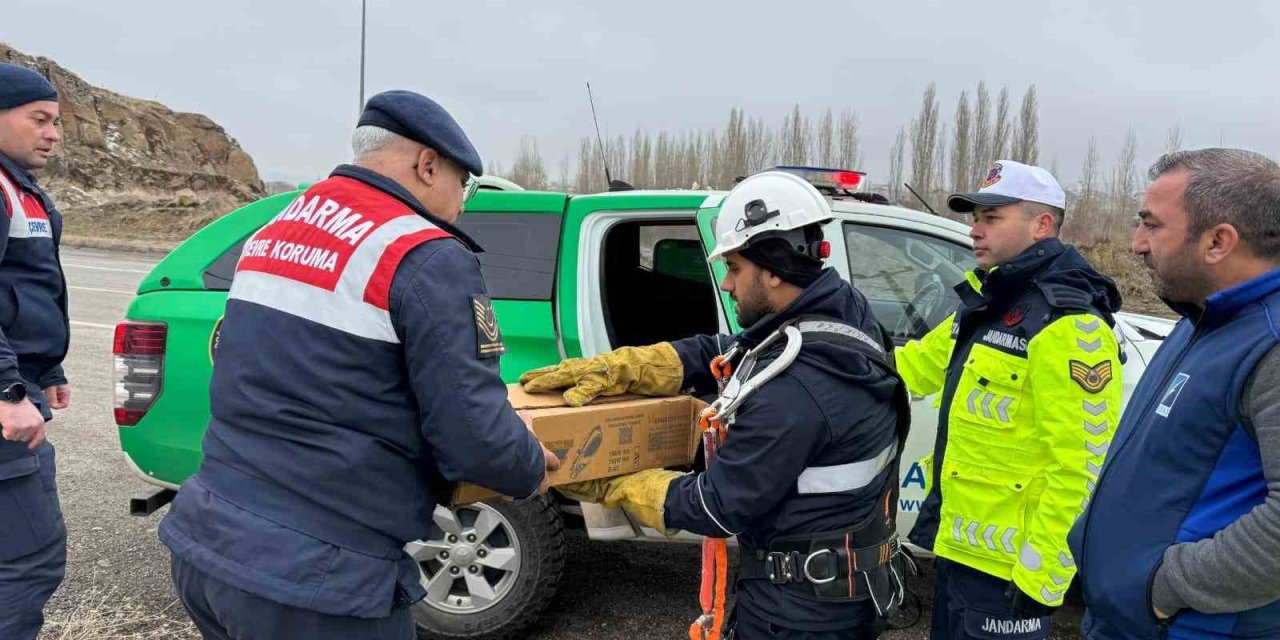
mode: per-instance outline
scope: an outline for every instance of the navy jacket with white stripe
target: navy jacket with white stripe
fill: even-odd
[[[31,174],[0,153],[0,211],[8,218],[0,227],[0,389],[18,381],[25,382],[30,398],[48,419],[52,417],[41,389],[67,382],[61,365],[69,345],[66,285],[59,258],[58,247],[62,229],[62,217]],[[24,443],[8,443],[0,441],[0,462],[8,458],[11,444],[14,456],[23,457],[35,454],[27,450]]]
[[[704,473],[680,477],[670,484],[663,509],[666,526],[715,537],[735,535],[747,547],[768,550],[776,537],[848,531],[882,510],[886,483],[897,483],[896,429],[898,412],[893,400],[898,378],[843,341],[806,333],[799,357],[782,374],[761,386],[740,405],[723,446]],[[833,321],[850,327],[887,348],[892,344],[872,313],[865,297],[830,268],[789,306],[736,336],[700,336],[673,342],[685,371],[684,385],[699,394],[716,394],[716,382],[709,370],[710,361],[736,341],[749,348],[757,345],[785,322],[800,319]],[[811,630],[839,629],[865,623],[871,602],[819,601],[808,584],[777,586],[763,580],[740,580],[737,604],[757,617],[787,628]],[[842,465],[880,460],[887,451],[893,459],[875,465],[865,477]],[[761,370],[779,354],[781,342],[759,361],[754,370]],[[841,472],[823,482],[812,479],[823,475],[819,467]],[[831,481],[852,483],[849,487],[833,486]]]
[[[534,493],[545,473],[541,448],[508,403],[498,367],[500,345],[490,309],[474,245],[461,231],[428,213],[409,193],[389,179],[364,169],[345,165],[304,193],[246,243],[229,297],[210,390],[212,413],[199,472],[184,484],[159,533],[173,553],[218,580],[275,602],[336,615],[380,617],[425,595],[414,560],[402,550],[404,544],[430,535],[433,509],[454,482],[469,481],[518,497]]]
[[[37,184],[33,176],[9,158],[0,153],[0,255],[0,389],[23,381],[29,398],[47,421],[53,417],[42,388],[67,383],[61,364],[69,346],[66,287],[58,251],[63,219],[47,195]],[[0,563],[31,555],[65,534],[56,500],[50,508],[40,485],[34,484],[37,471],[52,479],[53,446],[47,441],[32,451],[25,442],[0,440]]]

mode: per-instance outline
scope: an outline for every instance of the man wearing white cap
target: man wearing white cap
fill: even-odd
[[[961,301],[954,314],[919,341],[913,341],[895,353],[898,370],[914,395],[939,393],[939,424],[933,453],[922,462],[929,490],[909,539],[938,556],[931,637],[937,640],[1002,637],[1032,640],[1048,637],[1050,613],[1061,604],[1076,571],[1066,538],[1072,524],[1086,506],[1120,413],[1121,371],[1117,341],[1111,327],[1121,299],[1113,282],[1093,269],[1077,251],[1056,239],[1065,215],[1065,193],[1046,170],[1002,159],[991,168],[977,193],[951,195],[947,204],[953,211],[973,214],[971,234],[977,266],[956,289]]]

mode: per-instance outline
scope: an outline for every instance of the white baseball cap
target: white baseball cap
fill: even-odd
[[[981,184],[978,193],[954,194],[948,197],[948,208],[959,213],[972,213],[976,207],[993,207],[1029,201],[1065,209],[1065,192],[1056,179],[1045,169],[1009,160],[1000,160],[995,162]]]

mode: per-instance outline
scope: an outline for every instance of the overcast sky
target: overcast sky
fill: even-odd
[[[584,81],[591,81],[602,125],[610,134],[720,128],[735,105],[777,127],[794,103],[815,120],[827,109],[856,108],[861,127],[864,168],[883,181],[894,135],[915,113],[927,83],[937,81],[944,122],[949,120],[960,91],[985,80],[994,93],[1007,85],[1015,104],[1029,84],[1036,84],[1040,102],[1041,164],[1057,159],[1066,183],[1076,179],[1090,136],[1096,136],[1105,168],[1111,164],[1130,126],[1139,138],[1138,164],[1144,167],[1162,151],[1167,129],[1180,124],[1185,148],[1226,144],[1280,156],[1280,2],[1261,0],[1213,3],[1166,0],[1039,2],[1000,0],[981,2],[850,2],[548,1],[540,2],[369,0],[366,95],[394,87],[419,91],[439,101],[461,122],[485,160],[510,167],[522,136],[535,136],[553,179],[565,154],[575,163],[578,139],[593,132]],[[348,137],[358,113],[360,0],[318,0],[288,4],[274,0],[165,1],[4,0],[0,39],[27,53],[50,57],[93,84],[213,117],[252,155],[264,179],[313,180],[349,157]]]

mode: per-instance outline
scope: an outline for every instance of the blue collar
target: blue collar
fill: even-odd
[[[1204,320],[1223,321],[1232,317],[1245,307],[1262,299],[1275,292],[1280,290],[1280,267],[1227,289],[1213,293],[1205,301]]]
[[[0,152],[0,168],[9,176],[21,187],[27,191],[35,193],[41,193],[33,175],[5,155]]]
[[[474,253],[483,253],[483,248],[458,227],[430,213],[408,190],[389,178],[374,171],[354,165],[344,164],[334,169],[330,175],[351,178],[367,184],[394,197],[410,208],[417,214],[458,239]]]

